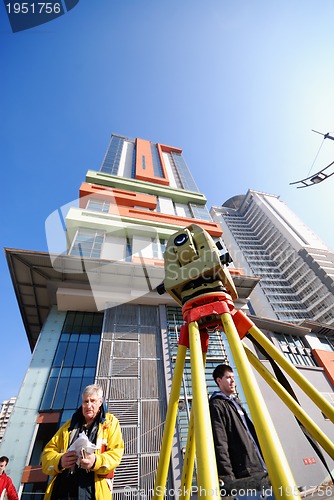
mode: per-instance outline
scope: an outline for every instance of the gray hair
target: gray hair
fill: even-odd
[[[91,395],[96,393],[98,398],[103,398],[103,390],[101,386],[97,384],[92,384],[87,386],[86,386],[84,390],[83,391],[82,396],[87,395]]]

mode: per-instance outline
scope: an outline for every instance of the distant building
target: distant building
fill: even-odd
[[[16,397],[13,397],[8,400],[3,401],[2,403],[0,415],[0,442],[1,442],[9,420],[9,418],[12,412],[12,410],[16,400]]]

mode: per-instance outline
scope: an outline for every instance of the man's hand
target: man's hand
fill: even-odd
[[[88,454],[84,452],[82,453],[82,457],[80,461],[80,467],[87,470],[87,471],[94,467],[96,457],[94,453]]]
[[[67,451],[61,458],[59,463],[61,468],[68,469],[72,468],[75,464],[76,463],[78,458],[76,452],[72,451]]]

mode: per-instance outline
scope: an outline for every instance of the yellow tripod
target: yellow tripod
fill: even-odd
[[[330,456],[334,459],[334,446],[331,441],[308,416],[300,406],[243,343],[242,338],[249,333],[307,394],[326,416],[334,422],[334,409],[264,335],[242,311],[236,310],[232,299],[238,298],[235,287],[227,269],[223,267],[221,258],[211,237],[197,225],[192,225],[173,235],[168,241],[165,254],[165,283],[158,289],[159,293],[167,292],[182,306],[182,312],[185,323],[181,328],[180,336],[155,483],[152,500],[165,499],[166,485],[186,354],[189,347],[190,354],[193,401],[179,495],[179,499],[185,500],[191,497],[195,455],[197,462],[197,491],[199,496],[220,499],[220,492],[210,418],[204,367],[209,340],[208,331],[217,328],[223,329],[230,347],[250,411],[264,457],[276,499],[300,498],[299,492],[270,416],[250,365],[251,363],[299,420]]]

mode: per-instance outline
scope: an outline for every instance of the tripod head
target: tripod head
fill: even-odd
[[[196,224],[193,224],[180,230],[172,235],[168,240],[164,254],[165,272],[165,278],[163,283],[157,287],[158,294],[163,294],[166,290],[180,305],[184,305],[187,301],[196,297],[219,292],[227,292],[234,300],[238,298],[237,292],[231,276],[227,268],[228,264],[232,261],[229,254],[220,255],[217,247],[211,236],[206,231]]]

